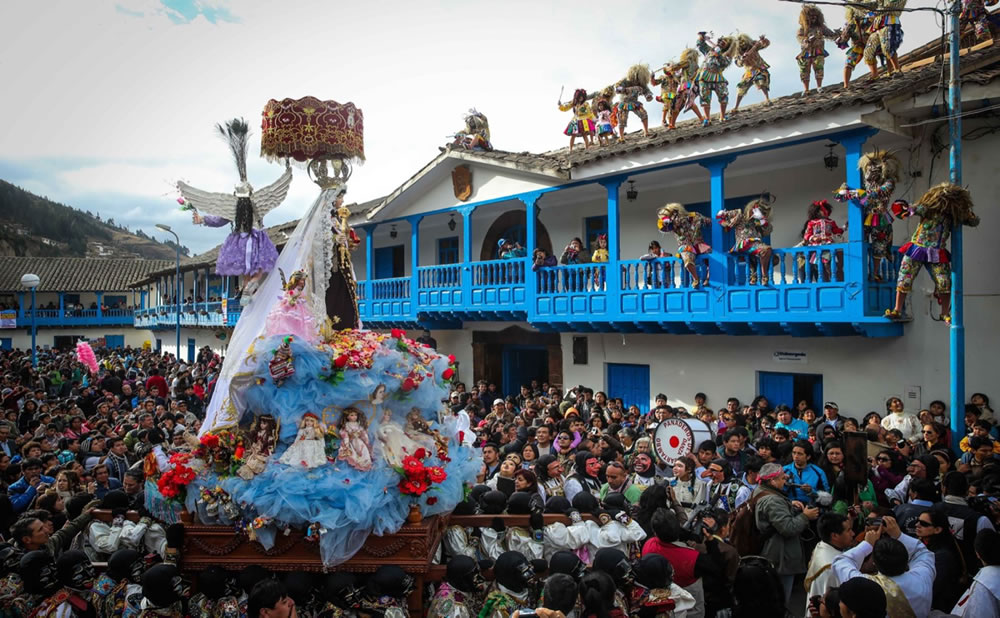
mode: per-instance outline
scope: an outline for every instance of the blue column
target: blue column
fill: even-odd
[[[147,290],[140,290],[140,310],[145,310],[147,301]]]
[[[61,324],[65,323],[66,319],[65,317],[64,300],[65,292],[58,292],[59,304],[59,308],[58,323]]]
[[[868,247],[863,235],[863,207],[854,199],[849,203],[847,215],[848,237],[848,246],[845,252],[845,273],[846,285],[861,285],[862,294],[847,294],[848,314],[860,318],[865,314],[867,289]],[[846,182],[849,188],[856,189],[863,187],[862,173],[858,166],[866,140],[876,132],[872,130],[865,130],[840,139],[840,143],[845,149]]]
[[[365,253],[365,263],[366,267],[365,274],[365,279],[371,282],[374,278],[374,234],[377,227],[377,224],[362,226],[366,234]]]
[[[462,217],[462,293],[463,303],[467,306],[471,306],[471,290],[473,281],[472,270],[472,264],[474,261],[472,255],[472,241],[471,237],[472,231],[471,217],[475,210],[474,207],[464,207],[458,210]]]
[[[958,449],[964,412],[965,396],[965,351],[963,261],[963,224],[955,224],[952,229],[951,242],[951,282],[950,371],[950,408],[953,448]],[[962,184],[962,163],[961,146],[962,132],[959,52],[961,31],[960,14],[963,4],[956,0],[951,6],[950,23],[950,69],[949,90],[950,182],[957,185]]]
[[[620,213],[619,209],[620,203],[620,187],[624,179],[620,177],[600,183],[605,187],[607,194],[608,251],[609,257],[606,267],[605,277],[606,281],[605,285],[608,299],[607,312],[613,316],[619,314],[620,310],[621,275],[620,270]],[[609,302],[614,302],[613,308]]]
[[[709,264],[711,287],[722,286],[724,290],[730,283],[728,268],[728,248],[724,242],[724,230],[715,218],[715,214],[725,209],[725,183],[724,172],[726,168],[737,157],[731,156],[718,158],[702,164],[710,172],[710,197],[712,222],[711,231],[711,249]],[[724,304],[712,303],[717,317],[724,317]]]
[[[537,290],[538,290],[536,274],[532,269],[534,251],[537,247],[537,226],[539,194],[535,193],[520,198],[526,207],[525,228],[525,245],[527,252],[527,256],[524,260],[525,276],[525,296],[527,319],[530,324],[535,314]]]
[[[32,366],[37,368],[36,336],[37,332],[36,319],[36,290],[33,286],[30,291],[31,295],[31,356]]]
[[[424,216],[413,216],[407,218],[411,228],[411,280],[410,291],[411,313],[415,320],[417,313],[417,301],[419,285],[419,275],[418,271],[419,261],[419,224]]]
[[[17,318],[19,326],[26,318],[24,300],[25,302],[25,296],[24,292],[18,292],[19,308],[19,312]]]
[[[97,313],[98,323],[100,323],[103,316],[102,304],[103,302],[103,292],[96,292],[97,302]]]

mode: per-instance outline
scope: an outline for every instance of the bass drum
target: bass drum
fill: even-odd
[[[681,458],[694,453],[701,442],[715,439],[715,434],[710,426],[702,421],[695,419],[686,419],[674,418],[661,421],[655,431],[653,439],[654,450],[661,460],[671,465]]]

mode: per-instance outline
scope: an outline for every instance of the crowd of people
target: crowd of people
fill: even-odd
[[[952,427],[946,405],[937,400],[915,415],[892,397],[883,412],[842,414],[835,402],[825,401],[819,413],[806,401],[775,406],[759,395],[748,406],[731,397],[718,411],[698,392],[690,409],[671,405],[661,393],[649,412],[581,385],[569,389],[536,381],[507,396],[488,383],[454,384],[445,407],[470,415],[483,461],[479,477],[453,515],[487,515],[486,525],[467,526],[457,517],[446,530],[438,556],[446,577],[428,590],[427,616],[499,618],[530,616],[858,616],[999,615],[1000,539],[994,529],[1000,515],[1000,441],[987,395],[973,394],[962,427]],[[3,418],[0,427],[0,566],[0,612],[6,616],[405,616],[414,581],[402,568],[387,565],[373,575],[291,573],[282,575],[254,567],[238,574],[212,567],[188,583],[178,569],[185,528],[159,522],[143,500],[151,462],[191,448],[222,359],[205,347],[190,364],[146,349],[97,350],[100,372],[92,376],[71,352],[39,350],[37,369],[23,350],[0,352]],[[676,460],[665,460],[653,445],[657,426],[670,418],[698,418],[717,435]],[[851,476],[847,437],[867,436],[868,455],[861,483]],[[953,430],[962,433],[960,452],[951,450]]]

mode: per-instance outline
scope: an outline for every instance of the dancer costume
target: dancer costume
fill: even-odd
[[[651,78],[650,68],[645,64],[638,64],[630,67],[625,78],[616,83],[616,91],[621,95],[621,99],[617,105],[617,112],[618,120],[623,132],[627,125],[629,112],[635,113],[644,123],[648,121],[648,115],[639,97],[643,96],[650,100],[654,97],[648,86]]]
[[[711,220],[707,217],[698,213],[689,212],[680,203],[671,203],[660,209],[657,214],[658,218],[657,225],[661,232],[673,232],[677,243],[677,250],[685,265],[694,263],[696,256],[709,253],[712,247],[703,240],[703,228],[711,228]]]
[[[751,39],[749,35],[742,34],[737,37],[737,53],[735,61],[736,65],[744,68],[744,74],[737,86],[738,96],[743,98],[754,84],[761,91],[770,91],[770,81],[769,64],[765,62],[759,54],[760,50],[769,47],[770,43],[766,38],[760,38],[755,41]]]
[[[698,51],[693,48],[686,48],[681,52],[678,63],[673,67],[678,76],[679,82],[677,95],[673,102],[672,111],[677,114],[691,109],[695,106],[699,96],[698,78],[699,72]]]
[[[982,38],[991,34],[991,24],[992,18],[985,5],[996,5],[998,0],[962,0],[962,10],[960,15],[961,25],[972,24],[977,37]]]
[[[832,209],[830,204],[825,199],[811,204],[809,211],[809,219],[804,227],[802,245],[812,247],[833,244],[837,236],[841,236],[844,232],[830,216]],[[809,253],[810,272],[809,279],[814,282],[818,279],[817,265],[818,261],[822,263],[824,281],[830,281],[832,273],[831,266],[831,251],[827,251]],[[795,256],[800,282],[806,282],[805,265],[806,260],[804,254],[800,253]],[[842,254],[838,250],[838,255]]]
[[[751,285],[757,283],[756,256],[762,252],[769,251],[771,247],[762,239],[773,231],[770,219],[772,199],[768,196],[763,196],[748,203],[743,209],[723,210],[718,212],[716,217],[724,229],[733,229],[735,233],[735,245],[730,249],[730,253],[747,255],[750,268],[749,281]],[[763,285],[769,284],[771,264],[761,264],[761,277]]]
[[[594,115],[591,107],[589,103],[586,99],[586,91],[582,89],[578,89],[574,93],[573,101],[565,104],[559,104],[559,110],[564,112],[572,110],[574,115],[573,119],[569,123],[564,131],[564,135],[577,137],[588,136],[594,133],[595,128]]]
[[[203,214],[202,223],[209,227],[220,227],[232,224],[232,230],[220,249],[216,267],[216,274],[225,276],[252,275],[269,272],[275,265],[279,253],[263,227],[263,219],[266,214],[281,204],[288,192],[292,178],[291,169],[287,167],[277,181],[262,189],[255,191],[247,180],[246,162],[249,132],[246,122],[241,119],[235,119],[217,127],[229,144],[236,163],[240,181],[233,194],[213,193],[201,190],[179,181],[177,187],[186,203],[196,211]]]
[[[870,34],[871,21],[867,12],[849,5],[846,9],[846,20],[840,35],[835,41],[839,49],[846,49],[845,60],[845,67],[852,69],[862,61],[864,53]]]
[[[862,172],[864,189],[850,189],[845,182],[835,194],[835,200],[843,202],[856,199],[864,208],[863,231],[866,240],[869,244],[874,270],[873,276],[876,281],[881,281],[880,270],[881,263],[889,258],[893,240],[892,215],[889,208],[890,200],[900,173],[900,163],[897,157],[887,151],[876,150],[860,158],[858,165]]]
[[[940,297],[951,293],[951,282],[950,253],[947,248],[948,241],[953,225],[979,226],[979,217],[973,213],[971,199],[966,189],[944,182],[925,193],[917,204],[911,206],[903,202],[896,202],[893,206],[894,211],[901,219],[916,215],[922,218],[909,242],[900,247],[899,252],[903,254],[897,280],[897,290],[904,293],[911,292],[913,281],[925,264],[934,280],[935,296]]]
[[[731,54],[733,43],[733,37],[720,37],[715,45],[711,45],[702,32],[697,42],[697,48],[704,56],[704,61],[697,77],[701,104],[710,106],[712,99],[712,92],[717,93],[720,105],[727,105],[729,97],[728,81],[724,76],[724,72],[731,63]]]
[[[816,78],[817,84],[823,80],[825,59],[829,54],[825,49],[825,40],[837,38],[837,33],[826,27],[824,15],[821,10],[814,5],[806,4],[801,9],[799,19],[799,28],[796,35],[801,49],[800,53],[796,56],[800,74],[800,78],[805,84],[810,80],[810,67]]]
[[[887,60],[895,55],[903,40],[903,34],[900,18],[902,10],[906,6],[907,0],[877,0],[872,15],[872,21],[869,30],[870,35],[866,44],[863,55],[866,63],[870,65],[875,64],[879,51]]]
[[[668,109],[672,108],[680,83],[674,71],[674,63],[671,62],[664,65],[662,69],[664,75],[659,79],[655,78],[655,73],[651,75],[650,83],[654,86],[660,86],[661,91],[660,95],[656,96],[655,100],[661,103]]]
[[[600,136],[613,135],[614,129],[612,122],[612,110],[606,109],[597,112],[596,116],[597,120],[596,122],[597,134]]]

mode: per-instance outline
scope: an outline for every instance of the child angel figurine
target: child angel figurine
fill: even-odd
[[[371,446],[368,434],[367,418],[361,411],[353,407],[348,407],[343,410],[338,426],[338,431],[341,441],[337,459],[345,461],[351,466],[360,471],[369,471],[373,465]]]
[[[314,345],[318,339],[318,329],[316,325],[316,321],[311,312],[305,290],[307,281],[307,274],[301,270],[297,270],[285,281],[282,273],[284,292],[278,305],[274,307],[267,318],[266,332],[268,336],[279,335],[294,335]]]
[[[279,425],[274,416],[265,414],[258,417],[251,427],[248,436],[248,451],[244,462],[237,471],[238,475],[245,480],[249,480],[264,470],[267,461],[273,451],[277,441]]]
[[[325,427],[317,416],[310,412],[306,412],[302,417],[295,441],[284,453],[279,460],[283,464],[308,468],[318,467],[327,463],[325,451]]]

